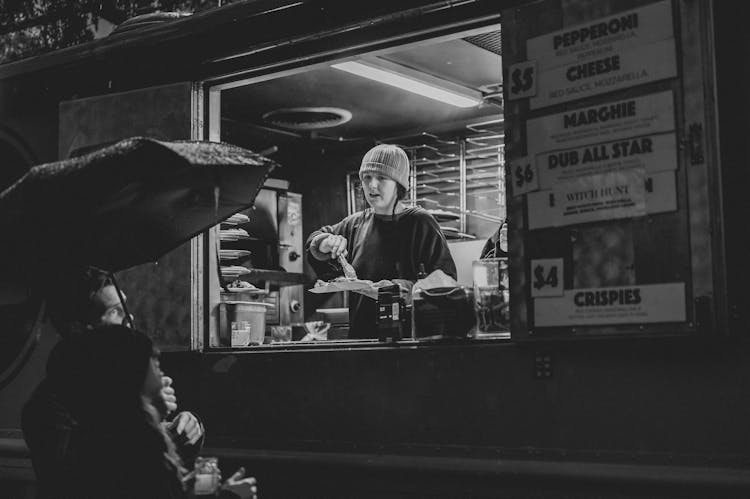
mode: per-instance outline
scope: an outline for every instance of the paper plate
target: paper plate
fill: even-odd
[[[439,222],[452,221],[459,220],[459,214],[455,213],[444,210],[436,209],[426,210]]]
[[[246,223],[250,221],[249,216],[239,213],[233,215],[227,219],[221,222],[222,225],[230,226],[234,226]]]
[[[245,292],[247,292],[253,294],[261,294],[261,293],[265,294],[265,290],[260,288],[255,287],[251,288],[245,288],[227,287],[227,291],[234,293]]]
[[[251,270],[245,267],[241,266],[221,266],[221,275],[225,277],[232,277],[232,276],[236,277],[241,275],[248,274],[252,272]]]
[[[349,280],[333,282],[329,282],[324,285],[314,287],[309,289],[310,292],[315,293],[328,293],[344,291],[354,291],[371,288],[372,284],[372,281],[356,279],[358,280]]]
[[[233,260],[245,257],[250,255],[251,251],[247,250],[235,249],[219,249],[219,255],[221,260]]]
[[[220,241],[235,241],[241,239],[249,239],[249,235],[246,230],[242,229],[221,229],[220,232]]]

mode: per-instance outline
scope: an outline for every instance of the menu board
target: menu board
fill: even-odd
[[[609,92],[645,83],[676,77],[677,71],[672,22],[671,1],[663,0],[653,4],[589,21],[529,39],[526,44],[528,60],[510,68],[511,81],[510,98],[530,97],[530,107],[533,109]]]
[[[511,225],[521,239],[511,255],[512,274],[521,287],[512,292],[511,310],[524,315],[518,321],[527,333],[571,331],[582,328],[643,326],[649,324],[676,324],[688,322],[689,276],[684,270],[690,266],[688,243],[687,212],[681,201],[682,174],[678,144],[681,90],[672,1],[607,1],[592,3],[551,0],[505,12],[504,55],[506,111],[508,174]],[[552,22],[538,13],[559,12],[559,23]],[[671,239],[660,240],[653,235],[669,233]]]

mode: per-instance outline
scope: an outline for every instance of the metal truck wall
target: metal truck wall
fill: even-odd
[[[188,82],[148,88],[120,93],[61,102],[60,111],[59,156],[63,158],[132,136],[145,136],[164,140],[193,139],[193,86]],[[150,334],[160,349],[189,349],[195,321],[200,322],[194,310],[202,304],[193,293],[193,266],[190,259],[195,242],[188,242],[151,264],[141,265],[118,273],[118,282],[128,295],[128,309],[135,317],[137,326]]]
[[[512,344],[303,352],[285,352],[272,356],[256,354],[206,354],[201,359],[198,409],[208,427],[210,452],[244,462],[259,462],[272,474],[282,475],[286,466],[324,462],[328,454],[367,456],[371,461],[400,455],[405,461],[400,468],[435,468],[442,459],[459,459],[463,466],[437,474],[436,480],[453,483],[471,470],[490,476],[497,491],[525,472],[529,482],[560,479],[567,464],[574,464],[582,471],[579,480],[590,483],[597,473],[583,463],[642,467],[634,482],[647,491],[649,465],[674,466],[684,470],[679,478],[664,479],[673,489],[692,484],[688,476],[700,470],[710,488],[726,485],[747,487],[750,437],[746,422],[750,414],[750,346],[747,342],[713,343],[672,339],[557,344],[538,346]],[[347,468],[345,463],[320,475],[344,487],[357,487],[345,478]],[[535,474],[517,463],[530,462],[549,463],[554,472]],[[548,376],[536,376],[540,363],[549,362]],[[620,471],[615,467],[608,480],[615,484]],[[599,491],[615,490],[602,484]],[[719,478],[708,479],[713,470]]]
[[[513,476],[529,479],[511,497],[558,497],[565,487],[574,487],[564,474],[557,475],[563,483],[558,489],[548,475],[521,472],[509,462],[559,464],[557,468],[575,469],[579,488],[575,497],[748,497],[750,345],[746,339],[748,294],[744,236],[750,102],[747,54],[750,53],[746,22],[749,8],[743,2],[715,2],[719,112],[725,210],[724,231],[716,236],[726,240],[735,337],[608,339],[566,343],[446,345],[414,349],[390,348],[274,352],[274,354],[165,354],[164,367],[174,377],[181,399],[206,419],[208,452],[216,451],[227,462],[250,463],[272,498],[271,490],[310,490],[322,497],[374,497],[381,490],[406,482],[409,467],[417,468],[418,456],[453,464],[429,475],[433,482],[399,495],[462,497],[469,488],[483,483],[490,498],[503,488],[518,485]],[[41,160],[56,159],[56,103],[37,115],[50,116],[43,131],[49,139],[32,139]],[[0,427],[18,428],[12,412],[21,394],[3,389]],[[362,468],[378,483],[358,472],[346,463],[358,454]],[[378,466],[389,455],[403,458],[400,465]],[[549,364],[548,376],[538,378],[536,368]],[[23,106],[13,112],[20,123]],[[673,483],[668,493],[658,483]],[[4,110],[16,105],[3,98]],[[67,88],[65,98],[73,98],[73,90]],[[602,469],[613,470],[603,479]],[[535,477],[544,476],[550,481],[540,482]]]
[[[306,450],[322,450],[396,452],[410,448],[432,454],[440,447],[446,453],[474,450],[477,456],[566,458],[602,458],[632,462],[668,462],[687,465],[747,463],[750,433],[745,424],[750,408],[746,395],[750,381],[750,347],[744,341],[711,345],[695,341],[665,339],[651,340],[559,344],[541,347],[511,345],[365,349],[352,351],[287,352],[272,357],[260,354],[206,354],[201,361],[200,387],[201,411],[211,432],[210,445],[261,449],[293,447]],[[539,356],[549,356],[551,376],[538,378],[535,367]]]
[[[280,481],[284,470],[306,476],[301,469],[329,453],[344,456],[365,455],[374,463],[389,456],[412,457],[415,468],[420,458],[457,457],[480,476],[481,463],[495,463],[496,491],[512,482],[512,461],[555,463],[558,470],[570,464],[581,471],[580,480],[595,487],[602,496],[616,495],[593,464],[634,465],[638,493],[660,497],[746,497],[749,432],[747,427],[750,344],[747,340],[747,266],[743,244],[747,169],[743,167],[750,157],[745,136],[750,78],[746,62],[750,44],[743,23],[748,6],[737,10],[727,4],[715,6],[717,27],[707,26],[707,42],[699,51],[704,58],[715,48],[717,55],[718,116],[721,147],[720,162],[708,165],[709,179],[722,172],[723,199],[714,196],[703,206],[712,213],[693,212],[690,221],[711,218],[713,251],[726,243],[729,288],[715,287],[714,299],[732,304],[731,329],[716,326],[726,318],[719,317],[705,337],[670,337],[670,327],[661,328],[661,336],[495,345],[450,345],[412,349],[388,347],[345,351],[324,350],[273,354],[205,355],[201,362],[200,407],[210,427],[221,428],[208,443],[224,456],[264,463]],[[709,78],[701,92],[708,127],[716,120],[713,83]],[[660,490],[648,476],[668,477],[677,468],[670,491]],[[435,473],[447,484],[464,476],[457,465],[453,472]],[[713,6],[706,2],[688,2],[706,14]],[[693,152],[686,135],[679,154]],[[331,481],[339,474],[327,468],[320,472]],[[624,481],[627,474],[619,468],[612,473]],[[686,28],[678,28],[679,35],[691,39]],[[704,154],[717,144],[704,142]],[[716,218],[723,202],[724,218]],[[689,158],[680,168],[691,168]],[[692,66],[685,71],[706,70]],[[292,462],[306,463],[294,469]],[[351,470],[342,463],[337,469]]]

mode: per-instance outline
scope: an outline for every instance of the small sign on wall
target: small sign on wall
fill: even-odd
[[[563,258],[556,258],[554,259],[532,259],[530,266],[530,274],[532,282],[531,287],[531,297],[563,296]]]
[[[512,160],[509,164],[509,172],[511,172],[513,178],[512,183],[513,195],[518,196],[525,193],[537,190],[539,187],[539,178],[536,161],[532,158],[528,156]]]
[[[666,284],[640,285],[619,287],[565,290],[563,295],[559,297],[535,298],[534,303],[534,324],[539,327],[558,326],[576,326],[613,324],[681,322],[686,320],[685,283],[668,283]]]

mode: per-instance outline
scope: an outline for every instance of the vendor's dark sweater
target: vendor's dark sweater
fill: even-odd
[[[320,279],[326,280],[343,275],[341,268],[333,260],[319,261],[309,251],[311,241],[322,232],[345,236],[347,240],[348,259],[356,271],[358,277],[376,282],[383,279],[403,279],[415,282],[422,263],[427,274],[439,269],[456,279],[456,267],[448,248],[446,240],[434,218],[421,207],[408,208],[394,217],[376,214],[370,209],[352,215],[332,226],[325,226],[308,236],[306,245],[308,260]],[[376,317],[377,312],[376,301],[356,293],[350,293],[350,304],[349,308],[350,324],[349,338],[377,338]]]

